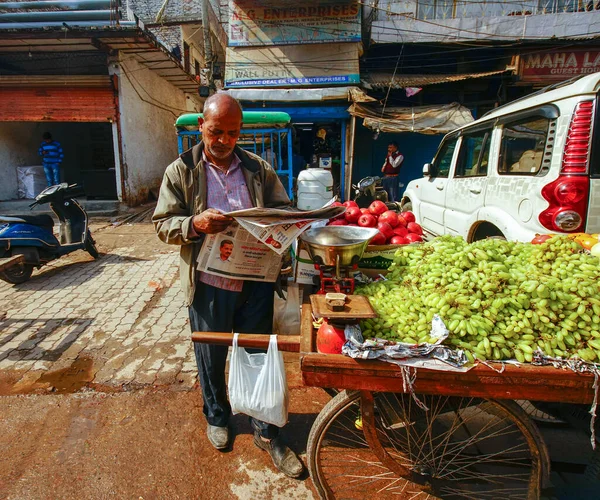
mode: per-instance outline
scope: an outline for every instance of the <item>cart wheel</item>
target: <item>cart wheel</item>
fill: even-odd
[[[360,392],[341,391],[320,412],[311,429],[307,445],[307,456],[308,466],[312,480],[322,498],[357,499],[363,500],[368,491],[376,492],[390,478],[394,480],[395,476],[384,466],[370,449],[363,433],[360,406]]]
[[[565,424],[566,422],[557,415],[557,412],[552,409],[552,405],[547,403],[524,400],[517,400],[516,402],[526,413],[530,418],[537,422],[552,424]]]
[[[549,474],[549,459],[542,437],[522,409],[512,401],[503,402],[470,398],[431,396],[418,396],[430,410],[421,409],[410,395],[391,393],[361,393],[344,391],[327,404],[315,422],[310,434],[307,449],[310,474],[322,498],[361,498],[403,495],[412,499],[447,498],[492,499],[500,498],[522,499],[538,498],[541,487]]]

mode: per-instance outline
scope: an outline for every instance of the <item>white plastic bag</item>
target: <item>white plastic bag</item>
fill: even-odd
[[[242,413],[268,423],[281,427],[287,423],[289,396],[288,392],[283,358],[282,354],[278,351],[276,335],[271,335],[267,353],[248,354],[244,348],[238,346],[238,336],[236,332],[233,339],[229,370],[228,386],[230,402],[233,414]]]
[[[286,299],[282,299],[275,293],[274,302],[273,333],[279,335],[300,335],[300,304],[301,306],[299,287],[298,283],[289,282],[287,288],[287,295]]]

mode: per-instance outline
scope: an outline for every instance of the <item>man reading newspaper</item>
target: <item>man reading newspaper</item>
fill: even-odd
[[[274,283],[233,279],[196,271],[196,262],[204,235],[220,233],[232,223],[233,219],[223,213],[255,207],[272,207],[289,205],[290,201],[277,175],[270,165],[257,155],[242,150],[237,144],[242,124],[242,110],[238,101],[223,92],[207,98],[204,107],[204,119],[200,126],[202,133],[202,142],[184,153],[168,167],[165,173],[153,219],[159,238],[164,242],[181,246],[181,281],[187,303],[192,331],[215,331],[270,334],[272,330]],[[203,411],[208,422],[207,437],[214,447],[221,450],[228,446],[229,438],[228,425],[231,411],[226,392],[225,365],[228,348],[224,346],[194,344],[204,403]],[[269,452],[277,468],[289,477],[299,477],[303,470],[302,464],[294,452],[281,441],[279,428],[251,418],[254,431],[254,442],[260,448]]]

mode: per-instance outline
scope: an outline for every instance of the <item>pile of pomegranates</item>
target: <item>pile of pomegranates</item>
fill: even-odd
[[[423,241],[422,237],[423,233],[421,226],[415,222],[415,215],[409,211],[399,213],[393,210],[389,210],[383,201],[376,200],[367,208],[361,208],[353,201],[347,201],[343,203],[335,202],[332,206],[346,206],[346,212],[330,220],[327,225],[343,225],[378,228],[379,233],[371,239],[370,245],[382,245],[386,244],[403,245]]]

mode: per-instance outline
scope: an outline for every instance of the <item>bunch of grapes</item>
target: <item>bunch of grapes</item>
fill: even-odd
[[[438,314],[444,321],[450,333],[445,343],[464,350],[469,359],[497,360],[510,359],[530,362],[537,347],[549,356],[567,358],[576,357],[592,362],[600,361],[600,259],[585,252],[579,244],[564,236],[556,236],[539,245],[488,239],[468,244],[460,237],[443,236],[422,245],[406,246],[398,249],[385,281],[375,282],[358,289],[357,293],[369,297],[379,317],[363,321],[361,325],[365,338],[375,337],[407,343],[433,342],[429,335],[434,314]]]

